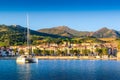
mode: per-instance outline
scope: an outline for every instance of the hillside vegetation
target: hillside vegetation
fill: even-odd
[[[9,25],[11,26],[4,25],[0,25],[0,46],[4,46],[5,44],[5,46],[16,45],[26,45],[26,41],[27,41],[26,37],[27,33],[27,28],[23,27],[19,25]],[[58,35],[50,34],[39,32],[32,30],[30,30],[31,39],[31,43],[33,43],[33,41],[36,42],[34,41],[45,39],[50,37],[51,38],[65,38],[63,37]]]
[[[51,43],[62,44],[64,42],[76,43],[89,42],[97,42],[101,43],[106,42],[113,41],[112,39],[116,40],[116,39],[120,37],[120,32],[115,30],[112,30],[107,28],[103,28],[97,31],[93,32],[82,31],[78,31],[68,28],[70,27],[64,26],[58,26],[60,27],[56,27],[47,29],[42,29],[37,31],[31,30],[30,31],[30,44],[34,45],[43,44],[43,43],[47,44]],[[22,45],[26,45],[26,41],[27,41],[26,37],[27,33],[25,32],[27,32],[27,28],[23,27],[19,25],[9,25],[11,26],[5,25],[0,25],[0,46],[5,46]]]

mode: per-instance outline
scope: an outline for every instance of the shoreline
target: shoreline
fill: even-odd
[[[116,58],[118,57],[110,58],[97,58],[94,56],[36,56],[36,58],[38,58],[40,60],[120,60],[120,59]],[[16,60],[17,57],[0,57],[0,60]]]
[[[80,57],[76,56],[36,56],[36,58],[38,58],[40,60],[117,60],[116,56],[115,58],[95,58],[95,56],[78,56]]]

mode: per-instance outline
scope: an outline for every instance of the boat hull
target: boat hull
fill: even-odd
[[[38,61],[38,59],[36,58],[18,58],[17,57],[16,62],[21,63],[37,63]]]

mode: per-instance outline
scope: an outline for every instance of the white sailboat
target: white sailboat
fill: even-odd
[[[29,18],[27,14],[27,49],[28,51],[24,54],[26,55],[22,55],[18,57],[17,56],[16,62],[21,63],[37,63],[38,61],[38,59],[31,55],[30,54],[30,39],[28,38],[30,38],[29,25]]]

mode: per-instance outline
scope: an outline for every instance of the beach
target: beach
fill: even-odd
[[[112,58],[97,58],[94,56],[37,56],[35,57],[41,60],[41,59],[45,59],[48,60],[46,59],[52,60],[56,59],[65,60],[117,60],[117,58],[116,57]]]
[[[120,60],[120,59],[116,58],[118,57],[110,58],[106,58],[108,57],[104,58],[105,57],[99,58],[94,57],[96,56],[34,56],[40,60]],[[0,57],[0,60],[14,60],[18,57]]]

